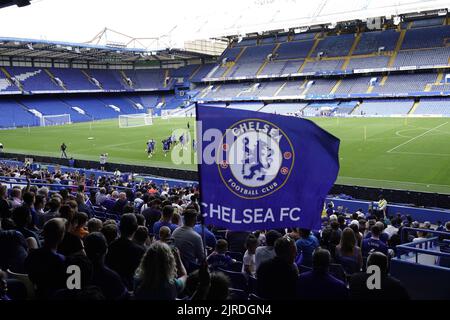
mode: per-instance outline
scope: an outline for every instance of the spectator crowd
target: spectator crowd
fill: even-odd
[[[171,187],[150,182],[133,182],[119,175],[87,177],[79,173],[49,172],[45,170],[32,171],[30,167],[16,167],[0,165],[0,176],[9,177],[11,182],[0,184],[0,300],[29,299],[165,300],[286,299],[410,299],[403,284],[389,274],[389,261],[395,255],[396,245],[427,237],[427,232],[403,232],[404,227],[434,228],[429,222],[420,223],[402,214],[385,217],[360,210],[350,215],[337,212],[331,203],[328,207],[320,230],[293,229],[248,231],[231,231],[203,225],[199,210],[199,191],[194,187]],[[372,265],[378,266],[382,272],[381,290],[369,290],[366,285],[368,274],[363,270]],[[79,288],[67,288],[69,266],[78,266],[81,276]],[[436,226],[437,230],[450,232],[450,222]]]

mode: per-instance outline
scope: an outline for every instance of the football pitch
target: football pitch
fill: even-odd
[[[450,194],[450,118],[318,118],[312,120],[341,140],[340,155],[340,171],[337,183],[341,184],[444,193]],[[117,119],[87,123],[80,123],[62,126],[21,128],[17,129],[0,131],[0,141],[4,146],[6,152],[60,157],[59,146],[64,141],[68,147],[68,156],[77,159],[98,161],[100,153],[108,153],[108,162],[192,170],[196,170],[196,164],[179,165],[172,163],[170,153],[164,158],[161,141],[170,136],[174,129],[187,129],[187,123],[190,122],[190,133],[194,135],[194,118],[166,119],[156,118],[152,126],[119,129]],[[146,152],[146,142],[150,139],[155,139],[157,148],[154,156],[149,159]]]

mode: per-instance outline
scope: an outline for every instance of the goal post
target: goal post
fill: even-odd
[[[126,128],[133,127],[148,126],[153,124],[153,118],[151,114],[149,113],[142,113],[140,114],[133,114],[119,115],[119,128]]]
[[[70,114],[61,114],[59,115],[43,115],[40,119],[40,125],[44,127],[49,126],[53,126],[69,124],[71,123],[71,118]]]

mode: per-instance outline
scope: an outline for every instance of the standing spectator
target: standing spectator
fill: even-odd
[[[119,227],[120,231],[120,237],[111,243],[106,257],[106,265],[118,273],[121,277],[128,290],[133,291],[134,275],[142,257],[146,250],[132,241],[134,234],[138,227],[136,218],[134,214],[124,214],[121,218]]]
[[[386,218],[387,209],[388,203],[386,199],[385,199],[383,195],[380,195],[379,198],[378,205],[378,209],[376,215],[378,220],[381,220]]]
[[[255,256],[255,265],[256,271],[257,271],[259,267],[263,262],[271,259],[275,257],[275,253],[274,246],[276,240],[282,237],[282,236],[278,231],[274,230],[271,230],[266,233],[266,246],[261,246],[257,248],[256,247]]]
[[[196,269],[205,258],[205,253],[202,241],[201,236],[193,230],[196,222],[198,213],[192,209],[187,209],[184,213],[184,225],[178,228],[174,231],[172,235],[174,240],[174,245],[179,249],[181,258],[187,270],[190,272]]]
[[[159,237],[159,230],[162,226],[166,226],[167,227],[173,232],[178,226],[172,223],[172,219],[174,211],[174,207],[170,205],[167,205],[163,207],[161,218],[160,220],[154,223],[153,228],[153,234],[158,241]]]
[[[276,240],[275,243],[274,248],[276,256],[273,258],[262,263],[259,267],[257,273],[257,294],[262,298],[272,300],[286,300],[295,299],[296,288],[296,284],[298,276],[298,270],[294,263],[297,252],[295,242],[294,240],[288,237],[283,237]]]
[[[319,246],[319,242],[317,238],[313,235],[312,235],[310,230],[306,229],[299,229],[300,239],[296,241],[297,250],[298,254],[297,265],[303,265],[309,267],[312,265],[312,255],[315,249]]]
[[[371,237],[369,238],[364,239],[362,243],[362,255],[366,257],[367,257],[372,250],[381,252],[386,255],[388,255],[388,248],[386,244],[382,241],[381,242],[380,237],[381,231],[379,227],[380,226],[374,225],[371,230]]]
[[[255,276],[256,272],[255,253],[258,246],[258,238],[257,238],[252,234],[250,234],[247,239],[246,242],[246,250],[244,254],[243,259],[242,272],[246,274],[251,276]]]

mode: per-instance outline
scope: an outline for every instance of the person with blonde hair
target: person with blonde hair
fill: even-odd
[[[135,293],[136,300],[175,300],[179,293],[183,292],[187,276],[187,274],[180,257],[178,250],[160,241],[155,241],[148,249],[144,255],[137,271],[137,278],[138,284]]]

